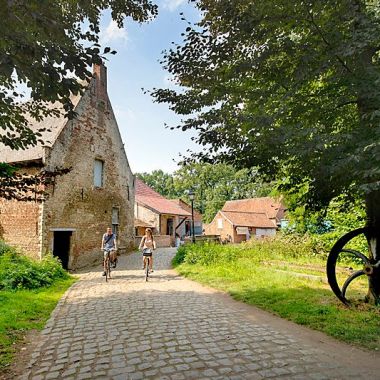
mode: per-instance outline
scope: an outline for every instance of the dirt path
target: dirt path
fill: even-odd
[[[369,353],[356,349],[247,305],[232,300],[229,296],[178,276],[169,266],[174,253],[174,249],[160,249],[155,256],[155,270],[149,282],[145,283],[139,254],[121,257],[113,279],[106,284],[99,267],[80,274],[81,280],[69,289],[56,308],[42,333],[34,339],[34,348],[21,379],[45,380],[52,379],[169,379],[264,379],[268,378],[289,379],[356,379],[379,378],[380,364],[378,353]]]

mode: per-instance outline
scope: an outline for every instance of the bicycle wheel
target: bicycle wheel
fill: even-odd
[[[111,277],[111,272],[110,261],[109,254],[107,255],[106,264],[106,283]]]
[[[145,281],[148,281],[149,273],[150,258],[148,257],[146,257],[146,261],[145,276]]]

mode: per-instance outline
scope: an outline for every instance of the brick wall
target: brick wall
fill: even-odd
[[[205,235],[220,235],[222,241],[228,239],[228,236],[231,236],[234,243],[234,239],[236,239],[236,232],[231,223],[219,212],[218,212],[211,223],[203,225],[205,231]],[[222,228],[218,228],[218,219],[222,219],[223,223]]]
[[[20,248],[29,256],[35,258],[40,258],[40,243],[41,243],[39,235],[40,229],[40,206],[38,203],[30,202],[23,202],[0,200],[0,238],[9,244]]]

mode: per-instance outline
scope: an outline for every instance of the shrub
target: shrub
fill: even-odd
[[[229,245],[221,245],[213,243],[195,244],[190,244],[180,247],[173,262],[175,266],[184,263],[191,264],[210,265],[235,262],[240,258],[248,258],[252,260],[263,261],[268,260],[309,258],[317,255],[323,258],[327,257],[326,252],[322,246],[321,246],[309,236],[293,234],[291,235],[282,235],[278,234],[277,236],[264,239],[252,239],[248,242],[244,242],[238,245],[233,244]]]
[[[68,274],[62,267],[58,259],[50,255],[48,255],[40,261],[36,261],[17,253],[13,249],[0,256],[0,289],[8,290],[27,289],[34,289],[50,285],[57,279],[62,278],[60,279],[68,278]]]
[[[2,256],[7,253],[16,253],[16,249],[6,244],[4,241],[0,240],[0,256]]]
[[[173,260],[173,265],[176,266],[177,266],[183,263],[187,252],[186,246],[184,245],[183,245],[179,247]]]
[[[331,232],[319,235],[311,234],[277,234],[276,236],[263,239],[252,239],[241,244],[221,245],[213,243],[188,244],[180,247],[173,262],[174,266],[183,263],[204,265],[204,266],[221,264],[235,262],[240,258],[246,258],[257,261],[276,260],[297,260],[308,261],[315,257],[326,260],[329,253],[333,245],[342,235],[336,231]],[[349,247],[360,251],[365,254],[367,249],[367,244],[364,237],[357,237],[354,241],[350,242]]]

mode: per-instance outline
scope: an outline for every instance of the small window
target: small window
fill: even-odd
[[[219,229],[223,229],[223,219],[219,218],[218,220],[217,218],[217,228]]]
[[[112,224],[114,225],[118,225],[119,223],[119,209],[115,207],[113,207],[112,210]]]
[[[95,161],[94,168],[94,186],[97,187],[103,187],[103,178],[104,162],[96,159]]]

